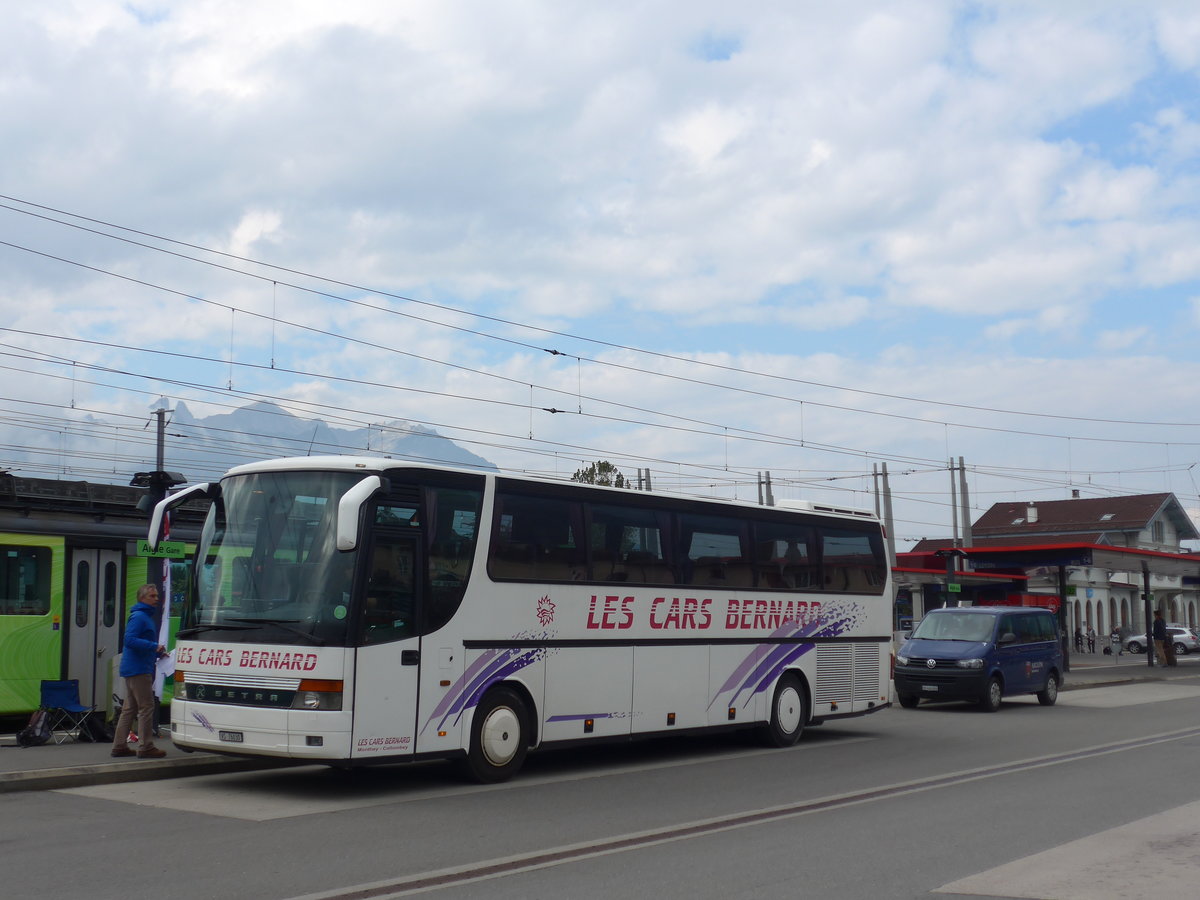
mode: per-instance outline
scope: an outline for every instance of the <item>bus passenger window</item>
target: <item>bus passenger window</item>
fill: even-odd
[[[758,588],[789,591],[802,590],[819,590],[821,586],[813,548],[815,542],[813,529],[803,525],[760,521],[755,523],[755,561],[758,573]]]
[[[731,588],[753,586],[753,569],[744,550],[745,523],[737,520],[719,517],[683,515],[679,518],[684,542],[684,583]]]

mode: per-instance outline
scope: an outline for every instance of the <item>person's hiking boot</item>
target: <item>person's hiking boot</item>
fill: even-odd
[[[115,748],[111,750],[111,757],[131,757],[137,755],[135,751],[127,747]]]
[[[150,747],[137,751],[136,755],[140,758],[162,758],[167,755],[165,751],[156,747]]]

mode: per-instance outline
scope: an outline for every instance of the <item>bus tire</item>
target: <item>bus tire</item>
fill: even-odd
[[[466,760],[466,770],[471,778],[480,783],[496,783],[508,780],[522,767],[528,748],[528,713],[524,703],[515,691],[506,687],[496,687],[487,692],[477,706],[472,719],[470,744]]]
[[[797,743],[803,732],[807,717],[807,712],[804,689],[800,680],[794,673],[787,673],[780,678],[773,696],[769,720],[762,730],[763,738],[769,746],[780,747],[789,747]]]

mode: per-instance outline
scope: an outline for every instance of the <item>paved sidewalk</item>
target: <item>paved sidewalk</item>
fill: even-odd
[[[14,735],[0,735],[0,794],[17,791],[42,790],[89,785],[154,780],[198,775],[272,768],[294,764],[288,760],[241,758],[208,753],[189,753],[174,747],[165,728],[154,744],[168,755],[159,759],[143,759],[135,757],[111,758],[110,745],[66,739],[62,744],[50,743],[34,747],[18,747]]]
[[[111,758],[109,745],[75,741],[24,748],[17,746],[14,735],[0,735],[0,793],[182,777],[193,775],[266,769],[299,764],[287,760],[243,758],[206,753],[187,753],[173,746],[166,729],[155,744],[168,753],[163,759]],[[1200,678],[1200,654],[1181,657],[1176,668],[1147,667],[1145,656],[1124,655],[1115,660],[1110,655],[1072,654],[1063,690],[1075,690],[1130,683]]]

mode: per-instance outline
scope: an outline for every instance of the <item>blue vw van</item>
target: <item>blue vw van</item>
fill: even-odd
[[[922,701],[966,700],[976,702],[986,711],[997,711],[1005,695],[1036,694],[1041,705],[1054,705],[1063,676],[1063,654],[1056,616],[1048,609],[1017,607],[957,607],[929,611],[897,654],[893,681],[900,706],[913,709]]]

